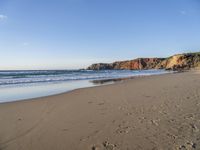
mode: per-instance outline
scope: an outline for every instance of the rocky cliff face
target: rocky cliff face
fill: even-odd
[[[188,53],[186,54],[180,54],[172,56],[168,58],[167,58],[159,64],[158,63],[157,68],[170,69],[176,70],[181,69],[186,69],[195,68],[200,66],[200,53]]]
[[[109,70],[114,69],[118,69],[123,70],[121,69],[132,70],[153,69],[171,69],[175,70],[182,69],[187,69],[194,68],[200,66],[200,53],[188,53],[186,54],[180,54],[172,56],[168,58],[140,58],[132,60],[126,61],[119,61],[112,63],[103,63],[93,64],[86,69],[91,70],[104,70],[108,69]]]

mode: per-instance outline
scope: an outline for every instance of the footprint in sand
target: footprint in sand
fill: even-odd
[[[184,116],[184,119],[194,119],[194,114],[186,114],[188,115]]]
[[[126,107],[120,106],[117,108],[121,111],[125,111],[126,109]]]
[[[151,96],[145,95],[146,98],[151,98]]]
[[[91,148],[91,150],[117,150],[116,147],[117,149],[117,145],[109,143],[110,142],[106,141],[104,142],[100,145],[93,145]]]
[[[114,144],[112,144],[107,141],[104,141],[106,142],[102,142],[104,143],[102,144],[106,150],[114,150],[117,146]]]
[[[119,125],[117,129],[116,128],[116,133],[119,134],[125,134],[123,133],[127,134],[131,131],[131,127],[129,126]]]
[[[195,124],[190,124],[191,127],[193,132],[199,132],[199,130]]]
[[[68,131],[69,131],[69,129],[62,129],[62,131],[65,131],[63,132]]]
[[[22,121],[22,118],[18,118],[18,121]]]
[[[105,104],[104,102],[100,103],[97,105],[101,106]]]
[[[197,145],[196,143],[191,142],[187,142],[187,143],[180,146],[179,145],[179,150],[189,150],[196,149]]]
[[[139,117],[138,119],[140,123],[144,123],[147,119],[146,117]]]
[[[159,123],[159,120],[153,120],[155,119],[151,120],[151,124],[156,125],[154,126],[158,126],[159,125],[158,121]]]
[[[134,114],[129,112],[124,115],[128,116],[132,116],[130,115]]]

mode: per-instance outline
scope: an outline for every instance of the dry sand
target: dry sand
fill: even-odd
[[[194,71],[189,72],[146,77],[129,80],[110,85],[76,90],[68,93],[25,101],[0,104],[0,150],[92,150],[152,150],[195,149],[200,150],[200,75]]]

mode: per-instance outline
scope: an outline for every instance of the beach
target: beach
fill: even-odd
[[[200,73],[196,70],[187,72],[143,77],[120,81],[113,84],[74,90],[70,92],[36,99],[5,103],[0,104],[0,150],[169,150],[200,149]]]

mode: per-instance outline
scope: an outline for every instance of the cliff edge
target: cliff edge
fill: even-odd
[[[157,69],[178,70],[187,69],[198,67],[200,66],[200,52],[196,53],[189,53],[173,55],[173,56],[166,58],[139,58],[131,60],[123,61],[118,61],[111,63],[101,63],[93,64],[86,69],[91,70],[138,70]]]

